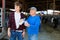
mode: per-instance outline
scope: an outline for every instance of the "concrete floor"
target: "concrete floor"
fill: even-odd
[[[39,40],[60,40],[60,31],[55,30],[51,27],[47,25],[42,25],[41,29],[39,33]],[[29,40],[27,39],[27,35],[26,33],[25,38],[24,40]],[[3,40],[8,40],[6,39],[0,39]],[[5,38],[7,38],[6,36]]]
[[[39,33],[39,40],[60,40],[60,31],[54,30],[53,28],[46,25],[42,25],[41,29]],[[27,36],[26,34],[26,39],[23,40],[28,40],[27,37]]]

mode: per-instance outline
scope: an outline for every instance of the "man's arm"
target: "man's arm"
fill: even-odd
[[[41,22],[40,17],[36,18],[38,20],[36,20],[34,25],[32,24],[26,23],[25,26],[30,27],[33,29],[39,28]]]

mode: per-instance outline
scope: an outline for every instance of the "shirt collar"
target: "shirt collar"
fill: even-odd
[[[22,14],[19,12],[15,12],[15,14]]]

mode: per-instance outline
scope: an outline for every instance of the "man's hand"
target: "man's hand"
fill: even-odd
[[[24,25],[28,27],[31,25],[27,22],[26,21]]]
[[[10,29],[9,27],[8,29],[8,37],[10,37],[11,36]]]

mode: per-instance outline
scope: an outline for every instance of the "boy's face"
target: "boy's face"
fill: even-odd
[[[20,6],[15,5],[15,11],[20,11],[21,7],[20,9]]]
[[[36,15],[36,10],[30,10],[30,15]]]

